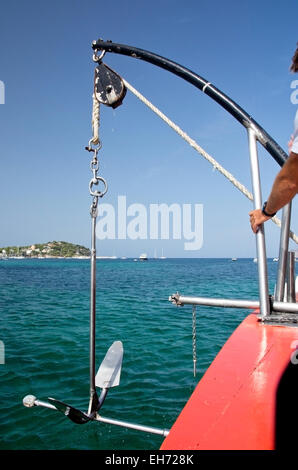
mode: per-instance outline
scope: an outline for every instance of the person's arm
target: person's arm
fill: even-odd
[[[291,152],[289,157],[276,177],[269,197],[265,209],[268,214],[273,214],[291,201],[298,191],[298,153]],[[251,227],[254,233],[257,233],[259,226],[263,223],[271,218],[266,216],[261,209],[257,209],[249,212]]]

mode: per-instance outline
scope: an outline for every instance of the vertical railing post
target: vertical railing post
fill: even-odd
[[[282,213],[281,231],[280,238],[279,259],[277,279],[275,295],[275,300],[281,302],[284,300],[285,286],[287,267],[288,252],[289,240],[290,222],[291,216],[291,202],[284,207]]]
[[[291,250],[288,254],[287,278],[287,302],[297,303],[296,302],[295,281],[295,253]]]
[[[260,304],[260,311],[262,318],[270,315],[269,293],[268,288],[267,260],[266,255],[265,237],[263,224],[259,229],[256,235],[256,244],[258,263],[259,292]],[[248,136],[250,159],[251,173],[254,202],[254,209],[260,209],[262,206],[262,199],[260,177],[257,147],[257,141],[255,132],[250,126],[248,129]]]

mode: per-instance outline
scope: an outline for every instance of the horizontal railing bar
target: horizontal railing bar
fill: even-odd
[[[111,418],[104,417],[98,414],[96,414],[92,421],[104,422],[103,423],[115,425],[132,429],[149,433],[161,435],[165,437],[169,434],[169,429],[162,429],[149,426],[141,425],[120,420],[111,419]],[[47,402],[42,401],[37,399],[32,395],[32,401],[30,405],[26,404],[25,406],[37,406],[43,407],[57,411],[58,411],[55,406]]]
[[[279,312],[294,313],[298,313],[298,305],[297,303],[281,302],[274,301],[273,304],[273,311]]]
[[[123,427],[129,428],[141,431],[159,435],[166,436],[169,434],[169,430],[165,429],[161,429],[148,426],[140,425],[133,423],[117,420],[105,417],[102,416],[97,414],[94,420]]]
[[[175,294],[169,297],[169,301],[177,305],[196,305],[209,306],[229,308],[235,308],[256,309],[260,308],[260,302],[255,300],[248,300],[217,298],[196,297],[188,296],[183,296],[179,294]],[[272,310],[274,311],[292,313],[298,313],[298,304],[296,303],[281,302],[273,301],[272,306]]]
[[[260,301],[240,300],[236,299],[212,298],[200,297],[184,296],[175,294],[168,299],[178,305],[183,305],[187,304],[192,305],[197,305],[225,307],[230,308],[228,307],[235,308],[259,308],[260,304]]]

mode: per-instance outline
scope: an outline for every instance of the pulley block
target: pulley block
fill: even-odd
[[[101,103],[110,106],[114,109],[121,105],[126,93],[126,88],[121,77],[104,63],[99,62],[95,69],[94,88],[96,99]]]

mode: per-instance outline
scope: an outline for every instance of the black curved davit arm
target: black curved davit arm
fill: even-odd
[[[259,124],[231,99],[209,82],[192,71],[177,63],[149,51],[126,45],[114,43],[111,41],[105,41],[98,39],[97,41],[93,41],[92,46],[93,50],[110,52],[128,56],[146,61],[171,72],[187,81],[202,91],[225,109],[245,127],[254,129],[257,139],[276,161],[282,167],[288,156],[284,151]]]

